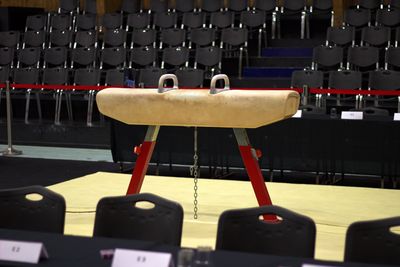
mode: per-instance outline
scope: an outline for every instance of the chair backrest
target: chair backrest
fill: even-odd
[[[240,28],[237,27],[233,28],[226,28],[222,30],[221,37],[221,41],[223,44],[227,44],[233,46],[245,46],[247,45],[248,37],[248,30],[245,28]]]
[[[123,22],[123,15],[120,13],[116,13],[108,13],[104,14],[102,21],[102,25],[105,29],[110,30],[116,29],[118,28],[122,28]]]
[[[93,236],[98,236],[118,238],[143,240],[159,242],[163,244],[175,245],[179,246],[181,241],[183,218],[183,209],[180,204],[149,193],[143,193],[117,197],[106,197],[101,199],[98,203],[96,210],[96,215]],[[154,206],[149,209],[138,207],[139,202],[149,202]]]
[[[167,12],[168,8],[168,0],[150,0],[149,6],[149,10],[154,13],[162,13]]]
[[[155,45],[157,33],[157,31],[153,29],[149,28],[144,28],[146,29],[137,29],[133,31],[132,36],[131,44],[131,48],[135,46],[135,45],[142,46],[146,46]]]
[[[205,13],[201,12],[186,12],[188,13],[184,13],[182,19],[182,27],[187,27],[185,28],[192,29],[204,27],[203,26],[206,21],[206,18]]]
[[[175,47],[178,46],[184,46],[184,44],[186,40],[186,32],[184,29],[176,28],[171,28],[169,29],[165,29],[161,31],[160,36],[160,47],[161,49],[163,45]]]
[[[380,25],[393,28],[394,27],[398,27],[400,24],[400,10],[396,8],[387,8],[383,9],[378,9],[376,15],[376,21],[378,25]]]
[[[126,30],[129,31],[131,30],[129,29],[141,29],[149,27],[151,22],[151,18],[150,14],[143,12],[139,12],[141,13],[133,13],[128,15],[127,19]]]
[[[79,0],[59,0],[59,13],[79,13]]]
[[[313,65],[314,69],[327,70],[336,70],[342,67],[343,63],[343,48],[338,46],[318,46],[313,49]]]
[[[138,13],[141,8],[141,0],[123,0],[121,6],[121,12],[127,14],[129,14]]]
[[[365,26],[370,25],[369,24],[371,20],[371,11],[368,9],[349,8],[345,10],[344,17],[344,23],[347,25],[353,26],[357,28],[361,28]]]
[[[17,84],[38,84],[39,82],[39,70],[38,68],[24,67],[19,67],[21,68],[17,68],[13,69],[13,82]]]
[[[158,86],[159,80],[162,75],[166,73],[166,70],[164,69],[153,67],[149,67],[151,68],[144,68],[139,70],[138,79],[138,85],[142,87],[158,88]]]
[[[377,69],[379,66],[379,49],[375,47],[369,46],[353,46],[355,47],[350,47],[349,46],[347,55],[348,65],[348,69],[352,69],[354,70],[361,69],[359,70],[365,69],[369,70],[373,69]]]
[[[46,32],[44,31],[28,31],[24,33],[23,38],[23,48],[28,47],[39,47],[43,48],[45,47],[46,37]]]
[[[88,13],[84,14],[78,14],[76,18],[76,22],[75,29],[77,31],[93,31],[97,29],[96,15]]]
[[[306,6],[306,1],[304,0],[283,0],[283,9],[286,10],[290,11],[299,12],[304,10]]]
[[[0,50],[0,66],[4,67],[5,66],[11,67],[13,66],[14,56],[14,48],[10,47],[1,47]]]
[[[313,9],[317,10],[328,11],[333,9],[333,1],[331,0],[313,0],[312,5]]]
[[[61,67],[58,67],[54,68],[47,68],[43,69],[42,78],[42,84],[54,85],[57,84],[68,84],[69,76],[69,71],[67,68]]]
[[[89,31],[77,31],[75,35],[74,46],[74,48],[79,47],[96,47],[97,45],[97,39],[96,32],[94,31]]]
[[[234,13],[233,13],[230,11],[223,11],[219,12],[215,12],[211,13],[210,20],[210,24],[213,28],[214,27],[221,29],[226,28],[233,26],[234,22]]]
[[[51,16],[50,23],[49,28],[50,26],[50,31],[55,30],[71,30],[72,28],[72,23],[73,19],[72,15],[68,14],[55,14]]]
[[[162,60],[161,68],[165,68],[169,67],[165,65],[169,65],[174,68],[181,67],[185,65],[187,66],[188,65],[189,57],[189,49],[186,47],[170,47],[163,49]]]
[[[138,65],[141,67],[144,67],[149,66],[154,64],[154,63],[157,59],[157,49],[151,46],[146,46],[142,47],[135,47],[130,50],[129,55],[129,67],[134,67],[133,64]]]
[[[222,10],[224,7],[224,1],[222,0],[202,0],[201,3],[201,10],[208,12],[216,12]]]
[[[25,27],[25,31],[31,30],[36,31],[46,30],[47,28],[47,16],[43,14],[36,14],[38,15],[33,15],[27,16],[26,21]]]
[[[329,76],[328,87],[334,89],[361,89],[362,85],[362,73],[357,71],[345,70],[341,70],[339,71],[331,71],[329,72]]]
[[[85,0],[84,5],[83,11],[84,13],[97,14],[97,1],[95,0]]]
[[[400,226],[400,217],[394,217],[390,218],[370,221],[365,221],[352,223],[349,227],[346,234],[345,251],[344,261],[348,261],[381,264],[400,265],[400,235],[393,233],[390,229],[391,227]]]
[[[162,29],[171,28],[176,27],[177,23],[178,17],[176,12],[159,12],[161,13],[156,13],[154,16],[154,26],[159,28]]]
[[[44,66],[47,67],[66,67],[68,57],[67,52],[68,52],[66,48],[64,47],[52,47],[54,48],[49,48],[45,49],[44,54]]]
[[[400,72],[396,71],[388,70],[377,70],[369,72],[369,86],[367,86],[371,89],[380,90],[399,90],[400,88]]]
[[[206,47],[199,47],[196,49],[195,60],[195,66],[197,67],[198,64],[208,67],[217,67],[221,64],[222,56],[222,52],[220,48],[215,46],[210,46]]]
[[[103,47],[126,47],[127,34],[125,30],[126,29],[115,28],[117,29],[108,30],[104,33],[103,38]]]
[[[101,52],[100,67],[101,69],[106,68],[104,69],[113,68],[124,68],[126,65],[126,48],[122,47],[112,47],[108,48],[104,48]]]
[[[385,58],[386,68],[389,69],[399,70],[400,68],[400,47],[389,47],[386,52]]]
[[[191,32],[190,39],[191,43],[195,44],[197,46],[209,46],[213,44],[211,43],[215,42],[216,34],[216,33],[215,29],[211,28],[199,28],[197,29],[193,29]]]
[[[17,57],[18,63],[17,61],[18,65],[17,67],[33,67],[35,68],[39,66],[41,57],[41,49],[37,47],[29,47],[31,48],[26,48],[18,50]]]
[[[277,5],[276,4],[277,1],[275,0],[254,0],[254,8],[259,10],[264,11],[268,13],[271,13],[276,10]]]
[[[89,85],[93,86],[100,85],[100,74],[101,74],[99,69],[89,68],[80,69],[75,69],[74,72],[74,84],[77,85]]]
[[[76,67],[75,65],[78,64],[78,67],[88,67],[90,68],[95,66],[96,64],[96,49],[93,47],[76,47],[78,48],[74,48],[71,52],[71,68]]]
[[[19,47],[20,37],[20,32],[18,31],[3,31],[1,32],[0,33],[0,47],[4,47],[17,48]]]
[[[328,27],[327,32],[327,45],[336,45],[344,47],[348,47],[354,45],[355,41],[355,28],[351,26],[342,26],[340,27]]]
[[[246,0],[229,0],[228,3],[228,9],[235,12],[239,12],[243,11],[248,8],[248,1]]]
[[[303,88],[303,86],[307,86],[311,88],[319,88],[323,87],[324,76],[322,71],[316,70],[297,70],[299,71],[295,71],[292,73],[291,82],[291,87],[294,88]]]
[[[73,34],[71,30],[53,30],[49,35],[49,47],[55,46],[58,47],[66,47],[70,48],[72,43]]]
[[[277,206],[263,206],[255,208],[232,210],[225,211],[220,216],[218,224],[216,247],[218,249],[270,254],[286,256],[291,256],[313,258],[314,256],[316,231],[316,226],[312,219],[305,216]],[[265,221],[263,215],[275,215],[281,218],[279,221]]]
[[[360,8],[362,8],[371,10],[375,10],[379,8],[382,3],[382,0],[358,0],[358,4]]]
[[[41,186],[30,186],[20,188],[0,190],[0,213],[3,215],[0,221],[0,228],[4,228],[25,230],[46,232],[63,233],[64,228],[65,212],[66,206],[64,198],[60,195],[52,191]],[[30,194],[36,194],[41,196],[41,198],[31,198]]]
[[[368,26],[370,27],[365,27],[362,29],[361,44],[364,45],[369,45],[379,47],[386,47],[390,45],[391,37],[391,32],[390,28],[383,26]]]
[[[120,87],[124,86],[125,76],[125,70],[123,69],[110,69],[106,71],[105,81],[105,85],[116,86]]]
[[[244,26],[252,28],[258,27],[265,27],[265,18],[266,20],[265,12],[260,10],[252,9],[253,10],[248,10],[241,12],[240,21]]]
[[[10,81],[10,67],[6,66],[0,66],[0,82],[5,83],[6,81]]]
[[[179,86],[182,87],[194,88],[198,88],[203,86],[204,78],[204,71],[200,69],[186,68],[182,68],[175,71],[175,75],[177,76],[179,82]]]
[[[175,10],[178,12],[184,13],[186,12],[190,12],[194,11],[195,7],[195,1],[193,0],[175,0]]]

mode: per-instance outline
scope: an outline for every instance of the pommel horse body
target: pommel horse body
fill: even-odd
[[[139,193],[153,152],[160,126],[172,126],[233,128],[239,147],[240,153],[255,193],[259,205],[272,205],[271,199],[268,193],[262,173],[258,163],[259,154],[251,145],[245,128],[257,128],[293,116],[298,109],[300,96],[297,92],[286,90],[230,90],[229,80],[227,76],[222,74],[214,76],[211,81],[210,90],[178,89],[178,82],[176,76],[171,74],[161,76],[158,89],[134,89],[112,88],[102,90],[97,95],[97,105],[102,114],[125,123],[133,125],[149,125],[143,143],[135,151],[138,156],[128,189],[127,194]],[[172,79],[175,85],[171,88],[165,88],[164,84],[167,79]],[[220,89],[216,88],[216,81],[223,79],[226,86]]]

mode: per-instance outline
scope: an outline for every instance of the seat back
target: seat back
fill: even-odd
[[[369,87],[370,89],[383,90],[399,90],[400,88],[400,72],[396,71],[386,70],[374,70],[376,71],[371,71],[369,74]]]
[[[142,47],[135,47],[130,50],[129,54],[129,66],[134,68],[133,64],[138,65],[141,67],[149,66],[150,65],[154,65],[154,64],[157,59],[157,49],[151,46],[146,46]]]
[[[0,228],[4,228],[24,230],[60,233],[63,233],[64,228],[65,212],[66,206],[64,198],[60,195],[50,190],[40,186],[29,186],[20,188],[0,190],[0,213],[4,215],[0,221]],[[29,195],[32,194],[37,194],[41,196],[41,199],[39,198],[32,199]]]
[[[47,68],[43,69],[42,78],[42,84],[48,85],[67,84],[68,84],[69,75],[69,71],[67,68],[61,67],[57,67],[53,68]]]
[[[45,31],[47,28],[47,16],[43,14],[36,14],[38,15],[33,15],[27,16],[25,26],[25,31],[31,30],[34,31]]]
[[[396,234],[390,231],[390,227],[400,226],[400,217],[393,217],[391,218],[369,221],[356,222],[351,224],[348,229],[346,235],[344,260],[347,261],[381,264],[400,265],[400,237],[399,233]]]
[[[178,17],[176,12],[164,12],[160,13],[156,13],[154,16],[154,26],[159,28],[162,29],[172,28],[176,27]]]
[[[297,70],[299,71],[294,71],[292,74],[291,83],[291,87],[294,88],[303,88],[303,86],[307,86],[311,88],[319,88],[323,87],[323,80],[324,82],[323,72],[318,70]]]
[[[234,13],[233,13],[230,11],[224,11],[220,12],[215,12],[211,13],[210,20],[210,25],[213,27],[220,29],[231,27],[234,25]]]
[[[55,46],[62,47],[66,47],[70,48],[71,46],[73,34],[71,30],[54,30],[50,33],[49,38],[49,47]]]
[[[327,45],[335,45],[344,47],[348,47],[354,45],[355,41],[355,28],[351,26],[342,26],[340,27],[329,27],[327,30]]]
[[[111,47],[109,48],[104,48],[101,52],[100,67],[101,69],[116,68],[124,68],[126,65],[126,57],[127,59],[126,52],[126,48],[122,47]]]
[[[151,18],[150,14],[143,12],[139,13],[133,13],[128,15],[127,20],[127,25],[126,30],[129,31],[131,30],[129,29],[141,29],[146,28],[150,26]]]
[[[172,67],[172,68],[176,68],[189,65],[188,64],[189,58],[189,49],[186,47],[168,47],[163,50],[161,67],[164,68],[168,68],[168,65]]]
[[[184,29],[176,28],[171,28],[169,29],[165,29],[161,31],[160,38],[160,47],[161,49],[163,45],[175,47],[178,46],[183,46],[185,45],[186,37],[186,32]]]
[[[140,69],[138,76],[138,85],[142,87],[151,88],[158,88],[158,86],[159,80],[162,75],[166,73],[166,70],[164,69],[153,67],[148,67],[150,68],[146,68]]]
[[[362,85],[362,73],[357,71],[345,70],[341,70],[339,71],[330,71],[329,74],[329,78],[328,87],[334,89],[361,89]]]
[[[106,197],[101,199],[98,203],[96,210],[96,215],[93,236],[99,236],[116,238],[133,239],[160,242],[159,243],[179,246],[181,241],[183,218],[183,210],[180,204],[149,193],[143,193],[117,197]],[[149,202],[154,206],[148,209],[139,207],[137,204],[141,202]]]
[[[168,8],[168,0],[150,0],[149,7],[151,12],[156,13],[163,13],[167,12]]]
[[[376,19],[377,24],[380,25],[393,28],[394,27],[398,27],[400,24],[400,10],[395,8],[387,8],[383,9],[379,9],[377,10]]]
[[[104,14],[102,21],[102,25],[105,29],[110,30],[121,28],[122,28],[123,22],[123,15],[120,13],[116,13],[116,12],[114,13],[108,13]]]
[[[349,47],[348,50],[348,69],[359,70],[363,71],[377,69],[379,65],[379,49],[375,47],[369,46],[356,46],[354,47]]]
[[[135,45],[142,46],[150,46],[155,45],[156,39],[156,34],[157,34],[156,30],[150,28],[146,28],[144,29],[137,29],[133,31],[131,44],[131,48],[135,46]]]
[[[28,31],[24,33],[23,38],[23,48],[28,47],[39,47],[44,48],[45,46],[46,39],[46,35],[45,31]]]
[[[175,3],[175,10],[182,13],[189,12],[190,12],[194,11],[195,7],[195,1],[191,0],[176,0]]]
[[[201,10],[208,12],[216,12],[222,10],[224,6],[224,1],[222,0],[202,0],[201,3]]]
[[[17,48],[19,47],[20,37],[20,32],[16,31],[3,31],[1,32],[0,33],[0,47],[4,47]]]
[[[262,206],[262,207],[234,210],[229,210],[222,213],[219,219],[217,234],[216,249],[240,251],[271,254],[285,256],[289,256],[313,258],[314,256],[316,231],[316,226],[312,219],[278,206]],[[265,221],[262,215],[275,215],[281,218],[277,221]]]
[[[124,29],[117,28],[112,30],[108,30],[104,33],[103,40],[103,47],[126,47],[127,34],[126,33],[125,29]]]
[[[344,22],[346,25],[353,26],[357,28],[361,28],[365,26],[370,25],[369,24],[371,20],[371,11],[368,9],[364,9],[350,8],[346,10],[345,9],[344,18]]]
[[[99,69],[87,68],[81,69],[75,69],[74,72],[74,84],[77,85],[86,85],[95,86],[100,85],[100,73]]]
[[[186,12],[188,13],[184,13],[182,19],[182,27],[187,27],[185,28],[192,29],[204,27],[203,26],[206,21],[206,18],[205,13],[201,12]]]
[[[248,8],[248,5],[247,0],[229,0],[228,3],[228,9],[235,12],[239,12],[243,11]]]
[[[97,26],[96,21],[96,15],[94,14],[87,13],[85,14],[78,14],[76,18],[76,22],[75,29],[77,31],[92,31],[96,30]]]
[[[186,68],[182,68],[175,71],[175,75],[177,76],[179,82],[179,86],[182,87],[194,88],[198,88],[203,86],[204,75],[204,71],[200,69]]]
[[[140,11],[141,7],[141,1],[139,0],[123,0],[121,6],[121,12],[126,14],[130,14],[137,13]]]
[[[48,66],[52,67],[56,67],[58,66],[62,67],[66,67],[67,61],[67,49],[64,47],[55,47],[51,48],[47,48],[44,52],[44,66],[48,67]]]
[[[326,70],[336,70],[342,67],[343,63],[343,49],[342,47],[334,46],[318,46],[313,49],[313,65],[315,69]]]
[[[331,0],[313,0],[312,5],[313,9],[325,11],[328,11],[333,9],[333,1]]]
[[[266,19],[264,11],[256,10],[249,10],[247,11],[243,11],[241,14],[240,21],[244,26],[252,28],[258,27],[256,28],[265,27],[265,19]]]
[[[390,28],[382,26],[371,26],[369,27],[365,27],[362,29],[361,44],[364,45],[369,45],[379,47],[386,47],[390,45],[391,37],[391,33]]]
[[[106,71],[105,81],[105,85],[115,86],[122,87],[124,86],[125,76],[125,70],[123,69],[110,69]]]
[[[276,4],[277,1],[275,0],[254,0],[254,8],[260,10],[264,11],[268,13],[271,13],[276,10],[277,5]]]

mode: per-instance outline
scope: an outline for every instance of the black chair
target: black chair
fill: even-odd
[[[25,26],[25,31],[46,31],[47,29],[47,16],[43,14],[36,14],[38,15],[33,15],[27,16]]]
[[[41,186],[30,186],[20,188],[0,190],[0,213],[4,215],[0,221],[0,228],[16,229],[21,230],[59,233],[63,234],[64,228],[65,214],[66,206],[64,198],[60,195],[52,191]],[[33,198],[32,194],[40,195],[40,198],[37,197]]]
[[[362,30],[361,41],[361,45],[368,45],[376,47],[381,47],[381,48],[390,46],[391,38],[391,33],[390,28],[383,26],[371,26],[367,27],[364,27]]]
[[[340,70],[338,71],[330,71],[329,74],[328,84],[328,88],[333,89],[361,90],[362,86],[362,73],[357,71],[345,70]],[[328,96],[328,98],[336,101],[336,106],[346,105],[350,105],[356,108],[361,108],[361,101],[362,99],[360,95],[354,96],[348,96],[344,99],[340,94],[335,96]]]
[[[157,29],[164,30],[164,29],[173,28],[177,26],[178,17],[176,12],[169,11],[167,12],[163,12],[155,13],[154,18],[153,26]]]
[[[93,236],[97,236],[140,240],[153,241],[165,244],[179,246],[181,241],[183,218],[183,209],[180,204],[149,193],[142,193],[125,196],[115,197],[106,197],[101,199],[98,203],[96,210],[96,215],[94,227]],[[154,206],[150,208],[142,208],[137,205],[144,202],[150,203]]]
[[[234,23],[234,13],[233,13],[230,11],[218,11],[220,12],[215,12],[211,13],[210,18],[210,27],[216,28],[218,30],[224,29],[229,27],[233,27]]]
[[[159,47],[160,51],[164,46],[170,47],[185,46],[186,36],[186,32],[184,29],[176,28],[172,28],[168,29],[165,29],[161,31],[160,36],[160,42]]]
[[[345,10],[344,17],[344,24],[347,25],[355,27],[356,29],[360,29],[366,26],[369,26],[371,22],[371,12],[369,9],[351,8],[350,8]]]
[[[30,47],[28,48],[24,48],[17,51],[17,68],[22,67],[29,67],[38,68],[40,67],[41,55],[41,48],[37,47]]]
[[[400,69],[400,47],[390,47],[386,50],[385,63],[385,69],[387,69],[399,71]]]
[[[139,12],[141,9],[141,0],[122,0],[121,7],[121,13],[124,14],[130,14],[139,13]]]
[[[71,56],[70,61],[71,59],[70,67],[71,69],[76,68],[93,68],[96,66],[96,62],[97,56],[96,49],[93,47],[76,47],[78,48],[74,48],[71,52]]]
[[[149,68],[144,68],[139,70],[137,82],[138,86],[144,88],[158,88],[158,86],[159,80],[162,75],[166,73],[166,70],[164,69],[159,68],[155,67],[147,67]]]
[[[277,27],[278,37],[282,36],[281,35],[281,22],[282,18],[289,16],[289,17],[300,16],[300,38],[302,39],[309,38],[310,34],[309,23],[309,14],[307,11],[306,1],[302,0],[283,0],[283,4],[281,7],[277,17]]]
[[[218,47],[214,46],[210,46],[206,47],[199,47],[196,49],[195,56],[194,68],[199,68],[201,67],[204,71],[205,69],[205,78],[208,79],[221,72],[222,51],[223,50]]]
[[[194,48],[208,46],[215,45],[216,32],[215,29],[211,28],[197,28],[199,29],[194,29],[191,31],[190,38],[189,48],[191,49],[193,44],[194,44]]]
[[[67,67],[68,52],[66,47],[53,47],[52,48],[48,48],[44,50],[43,63],[44,67]]]
[[[44,31],[28,31],[24,33],[23,38],[22,44],[22,48],[33,47],[39,47],[43,48],[45,47],[46,39],[46,32]]]
[[[50,17],[50,21],[49,30],[50,32],[54,30],[72,30],[73,18],[71,15],[67,14],[55,14],[51,16]]]
[[[324,72],[317,70],[297,70],[292,73],[291,80],[291,88],[295,88],[304,89],[301,104],[304,105],[309,105],[310,97],[307,89],[312,88],[322,88],[324,84]],[[313,97],[315,97],[315,107],[321,107],[323,99],[321,94],[317,94]]]
[[[115,86],[122,87],[124,86],[125,78],[125,70],[123,69],[110,69],[106,71],[105,79],[105,83],[104,84],[108,86]]]
[[[182,68],[175,71],[175,75],[177,76],[179,82],[179,86],[182,87],[195,88],[199,88],[203,87],[204,75],[204,71],[200,69],[188,68]]]
[[[344,48],[348,48],[350,46],[354,46],[355,44],[355,28],[351,26],[342,26],[338,27],[328,27],[327,32],[326,46],[327,45],[333,45],[340,46]]]
[[[127,32],[130,32],[136,29],[142,29],[150,27],[151,23],[151,17],[148,13],[142,12],[140,13],[135,13],[129,14],[127,18],[126,29]]]
[[[13,68],[14,62],[15,53],[14,52],[14,48],[8,47],[1,47],[0,50],[0,66],[3,67]]]
[[[155,47],[157,36],[157,31],[153,29],[149,28],[144,28],[146,29],[138,29],[134,30],[132,34],[132,38],[130,47],[132,48],[136,46],[153,46]]]
[[[206,18],[205,13],[201,12],[188,12],[183,14],[181,28],[189,30],[203,27],[206,22]]]
[[[201,2],[200,9],[206,12],[213,12],[222,11],[224,8],[224,4],[223,0],[202,0]]]
[[[316,69],[325,71],[332,70],[337,70],[343,68],[343,48],[338,46],[325,46],[321,45],[323,46],[318,46],[313,49],[312,69]]]
[[[248,8],[248,1],[246,0],[229,0],[228,2],[227,9],[237,13],[240,13]]]
[[[96,0],[85,0],[84,2],[83,13],[86,14],[97,14],[97,5]]]
[[[157,49],[151,46],[144,46],[142,47],[136,47],[132,48],[129,52],[129,68],[141,68],[153,66],[154,67],[156,66],[157,56],[158,52]]]
[[[109,47],[126,47],[127,35],[125,29],[115,28],[117,29],[109,30],[108,30],[104,33],[103,38],[102,48]]]
[[[182,13],[193,12],[195,9],[195,1],[191,0],[176,0],[175,3],[174,11],[177,12]]]
[[[126,66],[126,58],[127,60],[126,48],[122,47],[108,47],[110,48],[105,48],[101,50],[100,57],[100,69],[124,69]]]
[[[58,13],[62,13],[77,14],[79,13],[79,0],[59,0],[59,6]]]
[[[97,48],[98,43],[97,42],[97,35],[95,31],[77,31],[75,35],[75,39],[74,41],[73,48],[82,47],[90,47]]]
[[[398,234],[392,233],[390,228],[393,227],[400,226],[400,217],[389,218],[370,221],[363,221],[352,223],[349,227],[346,234],[345,251],[344,261],[350,261],[377,264],[400,265],[400,238]]]
[[[376,15],[376,24],[379,25],[392,28],[396,28],[396,27],[400,26],[400,10],[395,8],[385,8],[383,9],[378,9]]]
[[[244,28],[227,28],[222,30],[221,37],[221,42],[220,46],[224,53],[225,57],[236,57],[239,59],[238,66],[238,73],[239,79],[242,75],[243,63],[243,55],[245,58],[247,67],[249,64],[249,59],[247,46],[248,42],[248,30]]]
[[[150,0],[149,3],[149,10],[147,10],[151,13],[163,13],[167,12],[169,7],[168,6],[168,0]]]
[[[71,30],[52,30],[54,31],[50,32],[49,37],[48,47],[62,47],[71,48],[73,39],[73,34]]]
[[[101,74],[99,69],[91,68],[82,68],[78,69],[74,69],[74,85],[78,85],[80,86],[84,85],[89,86],[99,86],[101,77],[100,74]],[[83,93],[83,94],[87,96],[88,107],[87,110],[87,116],[86,120],[87,122],[87,126],[91,126],[93,125],[92,120],[93,114],[93,110],[95,99],[96,90],[88,90]],[[82,92],[81,93],[76,91],[75,90],[75,94],[82,94]]]
[[[356,46],[352,47],[349,47],[348,50],[347,69],[357,70],[361,71],[365,71],[374,70],[379,68],[379,49],[375,47],[369,46]]]
[[[6,47],[19,49],[20,37],[20,32],[18,31],[4,31],[0,32],[0,47]]]
[[[53,68],[44,68],[42,71],[42,85],[67,85],[69,82],[69,69],[62,67],[55,67]],[[42,90],[42,93],[46,92],[54,94],[55,102],[55,109],[54,122],[57,126],[61,124],[61,111],[63,96],[65,96],[68,117],[70,122],[74,121],[73,120],[73,116],[71,98],[71,94],[68,90],[67,92],[61,89],[55,90]]]
[[[229,210],[222,213],[219,218],[217,234],[216,249],[272,254],[274,255],[298,257],[313,258],[314,256],[316,232],[316,227],[313,220],[305,216],[277,206],[261,206],[263,207],[233,210]],[[264,221],[262,215],[275,215],[281,218],[277,221]]]
[[[388,70],[377,70],[369,72],[369,79],[368,86],[370,90],[400,90],[400,72],[396,71]],[[374,96],[374,106],[378,107],[381,106],[385,106],[391,108],[395,108],[399,113],[400,109],[400,97],[380,96]]]
[[[358,0],[358,2],[357,7],[360,8],[367,9],[372,11],[376,11],[378,9],[382,6],[382,0]]]
[[[264,47],[268,46],[267,45],[267,41],[266,22],[265,12],[255,9],[251,10],[249,10],[241,12],[240,22],[242,26],[247,28],[249,32],[249,38],[258,40],[258,56],[261,56],[262,44],[263,40],[264,42]],[[254,33],[257,33],[256,37],[254,39]]]
[[[96,31],[97,29],[96,15],[94,14],[87,13],[85,14],[78,14],[76,18],[75,31]]]
[[[106,29],[107,30],[121,29],[123,25],[123,16],[121,13],[117,13],[116,12],[112,13],[108,13],[104,14],[102,21],[102,27]]]
[[[179,68],[184,67],[188,67],[189,61],[189,49],[186,47],[170,47],[163,49],[162,56],[161,68],[164,69],[168,69],[169,71],[173,71]]]

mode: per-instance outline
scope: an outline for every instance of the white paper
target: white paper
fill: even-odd
[[[115,252],[112,263],[112,267],[133,267],[131,266],[140,267],[173,267],[172,255],[168,253],[152,252],[137,250],[120,249],[116,249]]]
[[[18,241],[0,240],[0,260],[18,262],[30,263],[37,264],[41,258],[48,258],[47,252],[42,243],[36,242],[24,242]]]
[[[395,113],[394,116],[394,121],[400,121],[400,113]]]
[[[293,118],[301,118],[302,116],[302,110],[297,110],[297,111],[293,116]]]
[[[359,111],[343,111],[341,114],[341,119],[354,120],[362,120],[363,118],[363,112]]]

